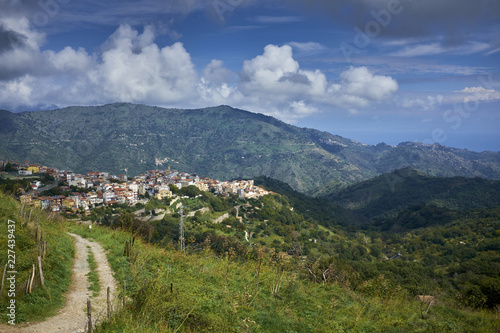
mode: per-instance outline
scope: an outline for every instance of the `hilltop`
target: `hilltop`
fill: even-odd
[[[173,168],[205,175],[214,179],[249,178],[265,176],[287,182],[293,189],[309,194],[324,195],[345,185],[369,179],[381,174],[410,166],[436,176],[458,176],[500,179],[500,152],[479,153],[442,146],[406,142],[393,147],[382,143],[375,146],[368,145],[325,132],[288,125],[274,118],[224,106],[190,110],[170,109],[122,103],[91,107],[69,107],[57,110],[15,113],[0,110],[0,156],[5,159],[33,161],[83,173],[97,169],[119,174],[137,175],[147,170]]]

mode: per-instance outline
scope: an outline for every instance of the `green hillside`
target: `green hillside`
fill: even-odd
[[[129,176],[139,174],[147,170],[172,168],[217,179],[244,178],[266,176],[288,183],[293,189],[310,194],[324,195],[345,185],[368,179],[409,165],[432,175],[478,177],[500,179],[500,153],[488,152],[478,153],[436,145],[404,143],[394,147],[383,144],[370,146],[324,132],[292,126],[270,117],[224,106],[193,110],[168,109],[132,104],[119,103],[95,107],[72,107],[49,111],[14,113],[0,110],[0,158],[21,161],[26,160],[77,172],[108,171],[121,175],[127,168]]]
[[[100,242],[108,252],[108,257],[120,286],[124,280],[127,286],[125,304],[114,307],[112,316],[93,331],[102,332],[378,332],[498,332],[500,325],[496,311],[500,303],[500,264],[497,259],[500,248],[500,212],[498,207],[436,210],[435,206],[411,206],[395,217],[410,223],[404,230],[392,227],[394,218],[381,218],[370,228],[363,229],[347,222],[360,215],[320,198],[310,198],[281,182],[264,178],[257,181],[279,193],[245,201],[234,196],[222,197],[190,187],[181,189],[186,250],[182,251],[179,245],[179,212],[167,211],[171,200],[150,200],[147,204],[134,207],[119,205],[97,208],[86,218],[96,222],[90,234],[88,226],[56,220],[34,209],[31,218],[42,219],[52,246],[46,265],[52,265],[50,279],[64,289],[68,280],[67,274],[58,271],[61,260],[71,254],[66,243],[65,229]],[[11,198],[0,195],[0,205],[3,218],[19,218],[22,207]],[[28,257],[34,254],[30,240],[33,230],[30,223],[19,230],[20,246],[27,255],[19,263],[29,263]],[[46,304],[48,292],[40,288],[32,295],[19,294],[19,301],[39,309],[38,304]],[[418,295],[432,296],[437,300],[430,306],[417,300]],[[436,223],[413,224],[411,218],[428,217]],[[26,311],[19,321],[31,321],[39,315]],[[471,195],[477,196],[488,187],[470,187]],[[134,245],[125,252],[125,242],[132,240]],[[59,303],[50,290],[54,303],[52,314]],[[226,216],[221,223],[213,223],[220,216]],[[415,177],[423,177],[414,171],[406,170]],[[480,202],[494,204],[494,198]],[[122,299],[125,292],[121,289],[118,296]]]
[[[72,261],[74,253],[74,248],[71,237],[64,232],[65,228],[61,218],[52,216],[31,207],[24,207],[12,197],[5,195],[0,189],[0,253],[0,266],[3,271],[7,264],[7,272],[15,271],[15,288],[10,288],[10,282],[6,279],[0,298],[0,323],[9,321],[7,306],[11,305],[11,300],[15,300],[16,310],[15,323],[30,321],[38,321],[56,314],[58,309],[65,303],[64,294],[70,285]],[[26,285],[34,264],[36,268],[36,275],[31,285],[31,293],[26,293]],[[39,267],[36,260],[40,254],[45,282],[43,287],[39,276]],[[43,242],[47,242],[45,255],[39,250]],[[7,273],[6,278],[13,275]]]
[[[136,240],[131,257],[123,255],[123,245],[132,234],[100,227],[88,232],[88,228],[71,228],[73,231],[97,241],[110,251],[109,258],[119,280],[127,283],[127,305],[114,313],[111,319],[97,328],[95,332],[127,332],[131,331],[152,332],[331,332],[494,332],[500,328],[496,315],[490,310],[473,309],[498,303],[498,299],[485,297],[483,292],[498,298],[497,278],[490,276],[498,273],[498,267],[488,271],[487,265],[496,263],[491,255],[480,256],[443,272],[429,267],[427,263],[437,258],[430,253],[420,252],[423,257],[428,257],[424,263],[417,260],[364,260],[365,255],[351,260],[326,255],[313,257],[307,261],[267,247],[253,247],[230,242],[220,235],[216,244],[210,237],[199,246],[195,243],[189,244],[185,253],[178,250],[174,242],[158,247]],[[366,238],[339,237],[337,241],[376,251],[381,241],[376,238],[365,244]],[[414,299],[416,294],[433,295],[438,301],[429,307]],[[427,235],[415,235],[411,245],[427,248],[430,241]],[[465,271],[472,267],[484,269],[484,275],[479,269],[472,277]],[[391,240],[390,247],[398,247],[400,243]],[[459,291],[449,283],[453,278]],[[456,277],[447,278],[448,270]],[[412,258],[417,258],[415,250]],[[475,286],[473,281],[481,281]]]
[[[380,219],[394,216],[411,206],[420,205],[426,206],[431,205],[456,210],[466,210],[496,207],[500,206],[500,181],[490,180],[479,178],[451,177],[434,177],[411,168],[405,168],[355,184],[326,196],[329,201],[371,219]]]

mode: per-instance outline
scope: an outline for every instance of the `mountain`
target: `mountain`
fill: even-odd
[[[407,142],[394,147],[382,143],[375,146],[367,145],[325,132],[289,125],[271,117],[223,106],[191,110],[171,109],[123,103],[109,105],[90,107],[69,107],[57,110],[15,113],[0,110],[0,158],[21,161],[25,160],[80,172],[100,170],[121,174],[127,169],[129,175],[139,174],[147,170],[167,167],[218,179],[243,178],[266,176],[286,182],[294,189],[308,194],[325,195],[345,185],[372,178],[383,173],[410,166],[435,176],[458,176],[500,179],[500,152],[479,153],[442,146]]]
[[[463,210],[486,209],[500,206],[500,181],[479,178],[451,177],[435,177],[427,175],[422,172],[408,167],[361,182],[347,187],[323,198],[346,209],[370,219],[375,220],[386,218],[393,218],[397,216],[409,218],[408,213],[425,210],[427,214],[439,212],[439,215],[448,210]],[[430,211],[426,207],[444,208],[444,210],[435,209]],[[407,214],[401,214],[405,209]]]

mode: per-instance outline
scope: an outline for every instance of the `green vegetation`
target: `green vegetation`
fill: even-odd
[[[90,246],[88,246],[88,253],[87,260],[89,267],[90,271],[87,274],[87,278],[89,282],[89,290],[92,291],[92,296],[95,297],[99,295],[100,289],[99,278],[97,270],[97,264],[95,260],[94,256],[90,248]]]
[[[247,200],[235,196],[223,197],[191,187],[181,189],[185,243],[185,251],[181,251],[179,235],[180,212],[170,206],[171,199],[152,199],[142,207],[113,206],[94,209],[88,218],[96,223],[91,232],[84,226],[66,222],[66,229],[100,243],[106,251],[120,288],[126,282],[125,307],[119,306],[110,319],[97,327],[96,332],[206,332],[499,332],[498,311],[500,304],[500,223],[499,182],[479,179],[429,177],[411,169],[404,169],[340,190],[329,198],[311,198],[278,181],[263,177],[255,181],[278,194]],[[0,202],[8,208],[1,209],[16,218],[21,207],[9,197],[2,196]],[[38,287],[31,296],[19,296],[21,302],[38,304],[46,291]],[[65,234],[61,223],[43,221],[43,227],[59,235]],[[94,258],[89,256],[91,286],[98,287]],[[24,220],[26,236],[20,237],[29,241],[34,223]],[[417,298],[424,295],[432,298],[433,303],[422,303]],[[31,240],[25,252],[33,256],[33,245],[37,241]],[[38,315],[28,312],[19,320],[30,320]],[[32,218],[47,217],[35,210]]]
[[[126,257],[123,253],[123,245],[130,237],[129,233],[100,227],[94,228],[90,234],[85,227],[71,226],[73,231],[101,243],[109,252],[108,257],[119,281],[127,281],[127,304],[112,316],[111,320],[97,328],[95,332],[128,332],[133,331],[152,332],[199,331],[242,332],[407,332],[494,332],[500,328],[495,315],[486,311],[469,311],[440,300],[425,313],[420,310],[420,302],[414,299],[407,291],[380,275],[373,279],[362,281],[354,270],[345,265],[332,265],[332,271],[325,283],[322,276],[318,274],[316,284],[306,268],[314,269],[297,257],[291,257],[266,247],[245,247],[245,255],[236,255],[236,249],[230,247],[221,254],[214,253],[208,240],[201,249],[189,245],[186,253],[179,252],[169,245],[164,249],[136,240],[134,246],[135,256]]]
[[[426,145],[418,143],[403,143],[395,147],[383,144],[370,146],[324,132],[292,126],[271,117],[222,106],[193,110],[170,109],[122,103],[92,107],[70,107],[58,110],[16,113],[0,112],[0,157],[19,161],[26,159],[47,165],[82,173],[89,171],[108,171],[119,175],[126,168],[131,176],[155,169],[171,167],[181,171],[192,172],[215,179],[250,178],[265,176],[286,182],[294,189],[308,194],[325,195],[346,185],[362,181],[387,172],[410,166],[435,176],[461,176],[500,179],[500,153],[490,152],[477,153],[438,145]]]
[[[263,178],[256,181],[265,184],[268,189],[283,193],[282,195],[269,195],[256,200],[245,201],[235,197],[223,198],[204,192],[199,198],[183,199],[184,213],[194,212],[184,217],[184,224],[186,244],[194,249],[201,249],[210,243],[210,251],[222,257],[230,248],[238,257],[246,257],[246,247],[264,246],[294,257],[300,257],[307,266],[306,274],[310,277],[329,279],[322,274],[338,266],[347,267],[355,271],[357,284],[383,276],[392,285],[402,287],[411,297],[421,294],[437,294],[451,303],[466,306],[494,308],[498,303],[495,283],[500,283],[500,268],[497,262],[498,252],[498,236],[495,231],[500,229],[498,208],[484,208],[473,210],[457,210],[425,204],[409,206],[394,217],[370,219],[366,216],[350,211],[324,199],[311,198],[297,192],[278,181]],[[107,207],[104,217],[91,214],[92,218],[114,229],[127,230],[149,242],[165,247],[175,248],[179,241],[179,214],[175,211],[168,212],[168,204],[152,199],[155,208],[166,210],[167,214],[162,218],[149,222],[126,210],[115,210]],[[490,182],[478,187],[469,187],[484,194],[495,190],[497,182]],[[486,207],[494,205],[496,198],[490,195],[488,200],[481,198],[468,204],[476,208],[476,203],[482,203]],[[427,181],[456,182],[457,178],[447,179],[423,178]],[[225,220],[217,224],[212,221],[222,216],[227,216]],[[400,209],[398,200],[392,208],[388,199],[390,210]],[[475,267],[472,274],[466,267]],[[456,190],[458,201],[461,192]],[[470,285],[475,285],[473,293]]]
[[[74,248],[71,237],[65,233],[64,224],[61,219],[54,215],[50,216],[36,209],[24,207],[13,198],[0,192],[0,253],[0,263],[2,271],[8,259],[8,250],[15,251],[16,289],[15,295],[16,305],[16,323],[28,321],[38,321],[55,314],[64,302],[64,293],[69,288]],[[40,276],[38,271],[37,258],[40,254],[40,236],[47,242],[46,255],[42,260],[42,265],[45,284],[45,288],[41,287]],[[1,322],[7,322],[6,309],[9,301],[8,288],[4,287],[0,300],[0,314]],[[15,221],[15,246],[8,246],[14,243],[8,243],[8,219]],[[26,294],[26,283],[35,263],[36,273],[33,281],[31,294]]]
[[[370,180],[358,183],[336,192],[326,197],[330,201],[350,210],[373,220],[377,220],[393,217],[398,213],[412,205],[432,205],[457,210],[465,210],[495,207],[500,206],[500,181],[489,180],[480,178],[472,178],[456,177],[442,178],[430,176],[411,168],[406,168],[376,177]]]

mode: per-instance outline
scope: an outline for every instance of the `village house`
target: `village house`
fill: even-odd
[[[33,174],[33,172],[29,170],[25,169],[19,169],[18,172],[19,175],[22,176],[29,176]]]
[[[33,173],[39,173],[40,171],[40,165],[38,164],[32,164],[28,166],[26,170],[31,171]]]
[[[160,187],[159,187],[155,195],[156,198],[160,200],[162,200],[166,198],[170,198],[174,195],[173,194],[168,186],[162,186]]]

